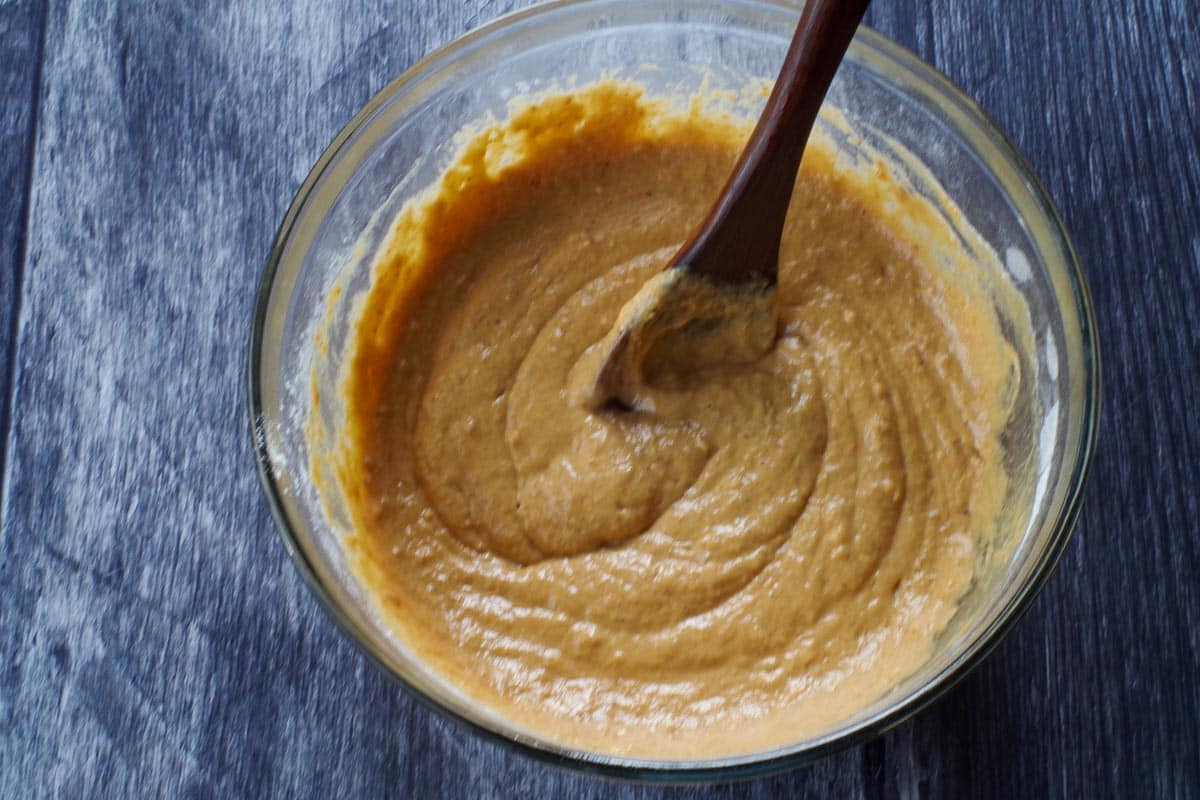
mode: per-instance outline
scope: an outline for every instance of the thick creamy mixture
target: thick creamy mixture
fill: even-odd
[[[583,353],[606,334],[623,304],[660,271],[718,193],[748,130],[696,110],[674,114],[624,85],[604,84],[539,101],[471,137],[439,183],[403,210],[377,263],[351,345],[338,472],[355,529],[350,542],[358,568],[404,641],[450,683],[542,736],[590,749],[649,757],[725,755],[779,745],[833,724],[880,696],[923,662],[971,579],[974,550],[992,531],[1004,492],[999,443],[1014,362],[988,303],[929,264],[925,245],[904,231],[934,215],[898,189],[881,164],[863,173],[838,167],[829,141],[814,136],[795,192],[780,261],[781,330],[773,351],[755,364],[653,372],[642,411],[591,411],[571,401],[570,378]]]

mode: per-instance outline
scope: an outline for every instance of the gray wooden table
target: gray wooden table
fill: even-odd
[[[731,786],[678,789],[626,786],[559,772],[479,741],[422,709],[373,671],[336,631],[300,582],[277,539],[255,476],[243,404],[244,351],[254,289],[275,227],[311,163],[357,107],[421,55],[518,3],[481,0],[263,0],[135,2],[0,0],[0,424],[3,433],[0,547],[0,798],[167,796],[769,797],[806,794],[875,797],[1200,797],[1200,146],[1200,1],[1182,0],[876,0],[868,22],[946,72],[997,119],[1040,172],[1072,231],[1094,291],[1105,366],[1101,441],[1080,526],[1058,572],[1022,623],[991,658],[934,707],[874,742],[782,776]]]

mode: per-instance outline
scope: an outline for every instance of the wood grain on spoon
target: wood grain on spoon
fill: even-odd
[[[641,391],[647,358],[679,368],[699,368],[711,363],[753,361],[767,352],[774,342],[777,324],[776,287],[781,236],[802,154],[825,96],[870,0],[811,0],[805,6],[777,80],[757,124],[717,201],[662,274],[649,282],[622,310],[610,333],[587,353],[573,374],[571,391],[577,403],[596,409],[611,406],[653,411]]]

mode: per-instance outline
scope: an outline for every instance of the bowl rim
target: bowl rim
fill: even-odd
[[[1098,434],[1100,408],[1101,360],[1093,305],[1082,268],[1062,218],[1032,167],[999,127],[959,86],[907,49],[863,24],[855,35],[855,44],[892,63],[938,99],[939,110],[961,116],[991,143],[1029,195],[1057,243],[1080,325],[1083,390],[1076,459],[1066,480],[1068,488],[1046,546],[1028,576],[993,620],[952,662],[915,691],[879,713],[835,733],[768,751],[694,761],[640,759],[564,748],[558,750],[506,735],[443,705],[398,674],[379,658],[324,586],[308,554],[298,542],[283,500],[277,467],[270,455],[265,427],[261,379],[267,317],[289,240],[310,199],[347,143],[368,124],[390,99],[436,73],[466,51],[520,24],[569,9],[577,12],[618,5],[620,0],[550,0],[500,15],[427,54],[382,88],[345,124],[319,157],[291,201],[274,238],[257,289],[248,344],[246,400],[249,413],[249,431],[261,485],[282,542],[299,575],[340,631],[366,658],[371,665],[425,707],[488,741],[542,762],[584,773],[650,783],[734,780],[775,773],[806,764],[871,739],[915,715],[950,690],[993,651],[1028,610],[1061,559],[1077,523]],[[802,6],[783,0],[722,0],[722,4],[798,16]],[[707,0],[661,0],[665,5],[712,6]]]

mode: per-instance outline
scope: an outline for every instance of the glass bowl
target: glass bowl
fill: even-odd
[[[694,761],[665,761],[578,751],[525,730],[471,699],[427,669],[392,633],[349,568],[341,543],[347,517],[337,501],[315,487],[330,477],[312,473],[305,430],[336,436],[336,379],[354,297],[368,286],[370,256],[403,203],[434,180],[454,153],[453,137],[463,126],[489,115],[503,119],[509,99],[550,87],[610,77],[634,78],[656,93],[743,86],[747,77],[774,77],[798,17],[797,7],[768,0],[580,0],[541,5],[500,18],[426,57],[376,95],[337,136],[308,175],[283,220],[263,274],[253,318],[248,368],[251,427],[262,483],[287,550],[300,573],[341,629],[382,670],[428,706],[526,754],[573,768],[642,780],[730,779],[792,767],[877,734],[928,704],[995,647],[1050,575],[1072,533],[1094,442],[1099,402],[1099,362],[1092,309],[1081,270],[1058,214],[1023,159],[973,102],[946,79],[905,50],[867,29],[860,30],[828,98],[880,150],[897,143],[918,158],[1000,259],[1003,281],[1016,288],[1028,309],[1016,410],[1003,436],[1011,482],[1028,510],[981,555],[975,580],[927,664],[882,697],[827,731],[768,751]],[[315,383],[322,396],[318,417],[311,419]]]

